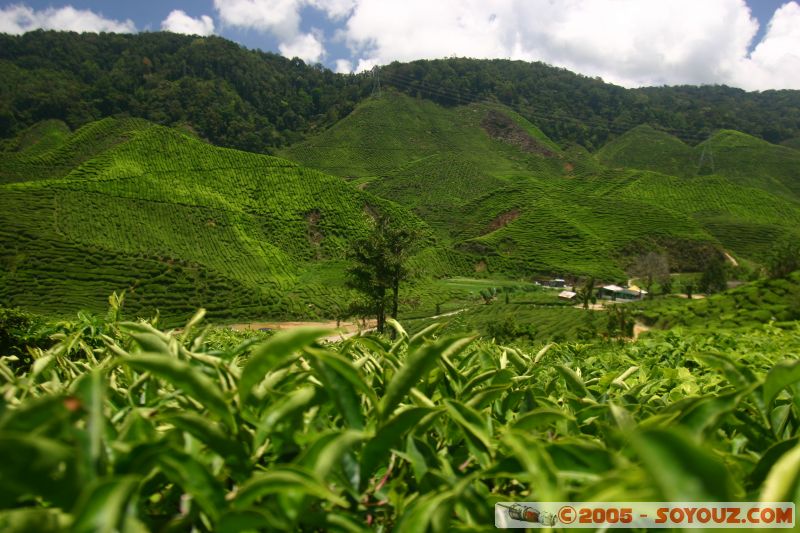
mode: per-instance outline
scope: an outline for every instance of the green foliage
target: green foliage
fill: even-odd
[[[576,294],[576,298],[582,305],[584,309],[588,309],[590,304],[594,304],[597,299],[594,292],[595,286],[595,281],[594,277],[589,277],[585,281]]]
[[[9,136],[44,119],[61,119],[73,128],[103,117],[115,115],[136,116],[165,125],[184,127],[219,145],[258,151],[288,144],[345,116],[373,90],[370,75],[338,75],[317,65],[248,49],[218,37],[199,37],[156,32],[136,34],[84,34],[36,31],[19,36],[0,35],[0,95],[0,138]],[[548,137],[563,145],[578,143],[592,150],[636,126],[647,123],[674,133],[692,143],[723,127],[743,131],[775,143],[798,138],[798,91],[769,91],[754,94],[727,87],[665,87],[628,90],[544,64],[518,61],[454,59],[394,63],[381,69],[381,85],[448,106],[486,100],[504,103],[540,126]]]
[[[185,128],[219,145],[260,152],[295,141],[311,130],[332,123],[349,112],[371,90],[370,80],[364,76],[344,76],[271,53],[250,50],[218,37],[199,38],[171,33],[149,32],[131,35],[117,34],[84,34],[36,31],[19,36],[0,35],[0,94],[5,105],[0,108],[0,137],[7,137],[44,119],[60,119],[73,128],[107,116],[134,116],[165,125]]]
[[[648,293],[648,297],[652,297],[653,286],[658,281],[662,288],[662,291],[665,286],[671,286],[671,282],[669,264],[668,258],[664,255],[658,254],[654,252],[650,252],[636,258],[630,269],[631,275],[640,278],[644,285],[644,287]],[[669,294],[669,289],[664,292]]]
[[[715,256],[708,263],[699,281],[699,286],[700,291],[709,294],[715,293],[723,291],[727,288],[727,283],[728,275],[723,257]]]
[[[635,321],[632,315],[628,310],[625,305],[614,305],[612,306],[606,306],[606,310],[608,317],[606,328],[606,335],[610,338],[620,338],[622,339],[634,337],[634,331]]]
[[[0,450],[19,459],[0,465],[0,523],[8,531],[71,529],[93,531],[187,529],[230,531],[248,528],[279,530],[361,530],[371,527],[443,531],[492,524],[494,502],[512,499],[585,501],[602,488],[614,499],[738,501],[790,498],[800,420],[794,398],[800,377],[796,360],[782,358],[800,349],[798,329],[749,329],[746,335],[718,330],[714,334],[656,333],[634,344],[551,344],[535,353],[460,336],[435,336],[435,328],[388,345],[380,338],[355,338],[334,346],[317,344],[321,329],[301,329],[277,334],[264,343],[219,350],[209,348],[199,314],[179,332],[161,332],[146,322],[119,322],[117,308],[92,332],[81,326],[66,333],[53,348],[33,350],[37,361],[30,370],[11,371],[7,358],[0,359],[0,391],[5,402],[0,418]],[[77,337],[95,347],[82,358],[67,358]]]
[[[639,315],[646,323],[663,328],[668,328],[681,325],[713,332],[720,328],[738,328],[773,322],[779,325],[791,325],[792,321],[800,320],[800,272],[796,272],[784,278],[760,280],[737,287],[704,299],[694,299],[689,302],[683,299],[669,299],[637,305],[641,310]]]
[[[408,278],[410,274],[407,262],[418,237],[413,231],[393,223],[388,216],[382,215],[375,220],[373,229],[366,237],[355,242],[350,252],[350,258],[354,263],[348,270],[348,286],[361,292],[368,301],[377,318],[377,332],[383,333],[388,308],[391,317],[396,319],[398,311],[400,283]]]
[[[774,143],[796,137],[800,105],[798,91],[769,91],[753,93],[725,86],[705,86],[653,87],[629,90],[544,64],[518,61],[452,58],[391,64],[381,70],[381,80],[384,85],[392,85],[412,95],[424,97],[449,106],[486,98],[500,102],[515,109],[539,126],[546,135],[560,144],[579,143],[592,150],[601,147],[611,138],[643,124],[673,132],[684,141],[694,143],[721,128],[734,129],[756,135]]]
[[[800,270],[800,243],[795,239],[783,239],[773,245],[772,251],[766,261],[768,273],[771,277],[785,277],[795,271]]]
[[[499,343],[507,343],[523,339],[532,339],[536,337],[536,332],[532,323],[525,326],[521,326],[513,315],[507,315],[502,318],[490,321],[486,325],[486,331],[487,337],[493,339]]]

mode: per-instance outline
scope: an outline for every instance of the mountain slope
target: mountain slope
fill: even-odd
[[[675,137],[647,126],[640,126],[612,141],[594,156],[578,146],[563,151],[523,117],[497,104],[474,104],[446,107],[387,90],[380,96],[368,100],[332,128],[281,152],[289,158],[349,178],[366,190],[410,208],[456,248],[471,254],[476,271],[579,274],[619,280],[635,255],[651,250],[669,253],[674,269],[701,270],[708,255],[724,250],[759,263],[771,242],[800,228],[800,205],[792,197],[794,150],[723,130],[701,145],[692,148]],[[715,174],[705,176],[713,157]],[[739,150],[731,139],[749,148]]]
[[[607,144],[596,153],[598,160],[607,166],[631,168],[654,171],[677,176],[688,176],[696,174],[694,150],[676,137],[669,134],[655,129],[648,125],[643,125],[630,130]]]
[[[472,254],[476,270],[511,274],[545,272],[593,275],[621,280],[630,255],[651,248],[672,250],[679,268],[696,268],[697,261],[683,261],[675,248],[682,247],[697,251],[718,243],[689,216],[632,198],[607,196],[630,176],[602,168],[586,150],[563,151],[535,127],[513,111],[495,104],[473,104],[448,108],[386,90],[380,97],[370,99],[331,129],[282,152],[286,156],[328,172],[335,172],[355,180],[366,190],[410,208],[459,250]]]
[[[331,128],[280,152],[283,156],[329,173],[345,177],[370,177],[396,174],[401,168],[433,156],[454,154],[481,173],[499,176],[512,176],[531,170],[531,164],[549,172],[558,171],[559,148],[534,126],[506,108],[484,104],[446,108],[428,100],[413,98],[398,92],[389,90],[362,103],[349,115]]]
[[[787,147],[775,145],[740,132],[727,130],[721,130],[695,148],[695,153],[701,156],[705,150],[704,166],[699,169],[702,174],[714,173],[727,177],[734,183],[750,187],[756,187],[781,196],[800,202],[800,152]]]
[[[675,137],[647,126],[639,126],[608,143],[596,154],[599,161],[608,166],[642,169],[683,177],[714,174],[728,178],[731,183],[752,188],[757,188],[793,200],[800,201],[800,152],[785,146],[775,145],[740,132],[722,129],[694,147],[690,147]]]
[[[168,317],[176,317],[197,307],[207,307],[214,317],[313,316],[330,309],[343,298],[341,262],[350,242],[369,230],[371,212],[378,210],[425,231],[423,223],[399,207],[354,188],[337,178],[308,169],[282,159],[214,147],[182,134],[141,120],[105,120],[87,125],[58,146],[26,157],[26,151],[0,155],[0,257],[4,266],[0,279],[0,301],[7,305],[21,305],[44,312],[67,312],[81,306],[97,310],[112,291],[127,290],[129,310],[149,313],[157,308]],[[440,255],[428,253],[426,260],[432,268]]]

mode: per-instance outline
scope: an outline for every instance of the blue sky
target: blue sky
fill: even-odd
[[[319,62],[337,71],[362,70],[395,60],[457,56],[539,60],[630,87],[647,85],[723,83],[751,90],[800,87],[800,5],[797,0],[475,0],[146,0],[113,2],[96,0],[0,0],[0,32],[19,33],[40,27],[84,31],[156,31],[167,29],[184,33],[217,34],[250,47],[299,57],[310,63]]]

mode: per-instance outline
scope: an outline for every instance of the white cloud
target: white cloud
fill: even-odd
[[[733,79],[742,87],[761,88],[787,88],[800,89],[800,5],[794,1],[780,7],[775,13],[762,40],[753,51],[750,57],[743,60],[738,63]]]
[[[273,35],[279,39],[279,52],[286,57],[298,57],[307,62],[318,62],[325,56],[322,35],[318,30],[310,33],[304,33],[300,30],[301,10],[305,7],[312,7],[324,12],[329,19],[338,20],[350,13],[357,0],[214,0],[215,8],[223,25],[265,32]]]
[[[203,15],[199,18],[194,18],[190,16],[182,10],[174,10],[169,13],[166,19],[161,22],[161,26],[162,30],[182,34],[207,36],[214,34],[214,23],[211,17],[207,15]]]
[[[335,62],[335,67],[334,69],[336,73],[344,74],[348,74],[353,72],[353,65],[351,61],[346,59],[337,59]]]
[[[89,10],[79,10],[69,6],[58,8],[48,8],[38,11],[21,4],[13,4],[0,9],[0,33],[19,34],[38,29],[83,32],[104,32],[127,33],[135,32],[136,28],[132,20],[120,21],[106,18]]]
[[[297,0],[214,0],[214,6],[223,25],[263,31],[271,33],[283,40],[291,40],[299,35],[301,1]]]
[[[336,20],[344,17],[350,13],[357,4],[357,0],[303,0],[304,3],[325,12],[329,18]]]
[[[284,42],[279,45],[279,49],[282,55],[289,58],[297,57],[308,63],[315,63],[320,61],[324,55],[325,51],[324,47],[320,39],[313,33],[307,33],[305,34],[299,34],[288,42]]]
[[[376,64],[425,58],[439,58],[453,55],[480,58],[506,58],[543,61],[626,86],[673,84],[729,83],[750,89],[778,86],[800,88],[800,69],[798,55],[800,48],[800,7],[794,0],[778,10],[762,43],[748,56],[748,48],[759,27],[744,0],[578,0],[362,0],[358,0],[343,29],[344,38],[358,62],[357,70],[366,70]]]

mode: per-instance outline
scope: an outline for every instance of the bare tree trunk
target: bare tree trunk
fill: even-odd
[[[392,312],[391,316],[396,319],[398,315],[399,295],[399,280],[395,278],[393,286],[393,293]]]
[[[377,321],[376,328],[378,333],[383,333],[385,328],[386,310],[385,293],[382,289],[379,294],[379,298],[377,302],[376,317]]]
[[[397,320],[399,297],[399,278],[395,277],[393,281],[392,292],[392,302],[391,317]],[[396,334],[396,330],[393,328],[391,332],[391,338],[395,340]]]

